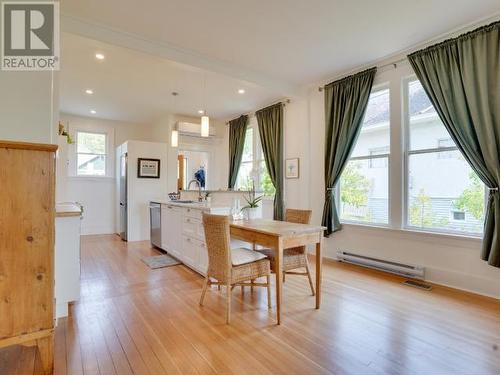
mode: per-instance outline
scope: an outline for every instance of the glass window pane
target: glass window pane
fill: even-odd
[[[407,217],[408,225],[416,227],[437,230],[442,229],[450,231],[482,233],[483,228],[484,206],[484,185],[475,174],[461,155],[459,151],[446,151],[409,155],[408,200],[408,210]],[[448,157],[442,157],[444,153]]]
[[[408,83],[408,99],[410,139],[410,150],[414,150],[429,149],[441,147],[454,147],[455,145],[446,129],[440,119],[435,109],[431,103],[420,82],[416,80]]]
[[[97,133],[77,132],[77,153],[106,154],[106,135]]]
[[[264,160],[263,159],[260,163],[260,190],[267,196],[274,196],[276,190],[272,182],[267,168]]]
[[[245,162],[254,160],[253,159],[253,128],[247,128],[246,133],[243,151],[242,161]]]
[[[87,176],[105,176],[106,171],[106,167],[105,165],[106,161],[106,157],[104,155],[88,154],[77,154],[77,174]]]
[[[253,163],[251,162],[242,162],[240,166],[236,183],[236,188],[242,190],[247,190],[251,189],[252,185],[252,169]]]
[[[389,153],[390,147],[390,94],[389,89],[375,91],[371,94],[369,100],[361,131],[351,157],[366,156],[370,155],[372,150],[378,150],[378,154],[383,153]]]
[[[339,210],[341,219],[371,223],[388,224],[388,166],[387,157],[376,159],[380,164],[377,168],[373,168],[369,165],[373,160],[353,160],[349,161],[341,176],[340,183],[340,205]]]

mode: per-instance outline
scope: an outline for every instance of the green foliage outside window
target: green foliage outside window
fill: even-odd
[[[413,201],[410,207],[409,212],[409,217],[410,225],[421,227],[431,227],[433,224],[433,219],[431,199],[427,194],[426,196],[424,189],[421,189],[418,194]]]
[[[370,190],[371,184],[369,180],[359,172],[361,165],[355,162],[348,163],[343,172],[340,182],[340,190],[341,194],[340,198],[342,203],[358,207],[366,205],[368,201],[368,194]]]
[[[263,171],[261,177],[261,186],[265,196],[274,196],[276,191],[276,190],[271,180],[270,176],[264,162],[264,164]]]
[[[469,174],[469,179],[470,183],[468,187],[464,190],[460,196],[455,202],[455,207],[460,210],[472,214],[474,218],[478,220],[482,219],[484,212],[484,187],[481,181],[477,175],[472,171]]]

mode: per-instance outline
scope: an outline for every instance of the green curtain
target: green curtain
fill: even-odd
[[[326,227],[325,237],[341,228],[335,204],[334,188],[338,181],[352,151],[360,131],[377,68],[372,68],[331,83],[324,87],[325,108],[326,136],[325,143],[325,185],[326,189],[322,225]]]
[[[236,183],[237,178],[242,159],[248,119],[248,116],[242,114],[239,118],[229,121],[229,167],[228,188],[233,189]]]
[[[500,267],[500,201],[498,188],[500,184],[500,33],[500,20],[494,23],[458,37],[409,55],[408,58],[415,72],[446,128],[471,167],[489,189],[489,196],[487,202],[481,258],[493,266]]]
[[[273,216],[275,220],[283,220],[284,205],[283,198],[283,103],[277,104],[257,111],[256,114],[265,162],[272,182],[276,190],[274,198],[274,214]]]

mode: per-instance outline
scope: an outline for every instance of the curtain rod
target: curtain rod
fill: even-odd
[[[263,106],[262,109],[275,105],[280,103],[285,107],[287,103],[288,105],[292,101],[288,98],[285,99],[283,99],[268,105]],[[245,115],[250,116],[255,114],[256,110],[248,112],[245,113],[243,113],[238,117]],[[228,125],[230,120],[228,121],[226,121],[226,125]]]
[[[400,59],[389,62],[382,65],[377,65],[376,68],[378,69],[382,69],[387,67],[392,66],[396,69],[398,64],[408,61],[407,57],[403,57],[405,58],[400,58]],[[318,91],[321,92],[323,91],[325,86],[326,86],[332,82],[334,82],[343,78],[344,77],[340,77],[337,79],[333,80],[329,83],[322,86],[318,87]],[[343,76],[346,77],[350,75],[356,74],[357,72],[355,73],[347,73]],[[364,67],[360,72],[366,69]]]

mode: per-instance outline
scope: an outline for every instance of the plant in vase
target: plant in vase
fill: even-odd
[[[256,195],[255,184],[254,186],[254,181],[252,180],[251,188],[248,192],[248,197],[244,197],[244,198],[247,203],[242,209],[242,211],[245,210],[248,219],[250,220],[255,219],[259,217],[259,204],[262,200],[263,199],[263,195],[259,196]]]

